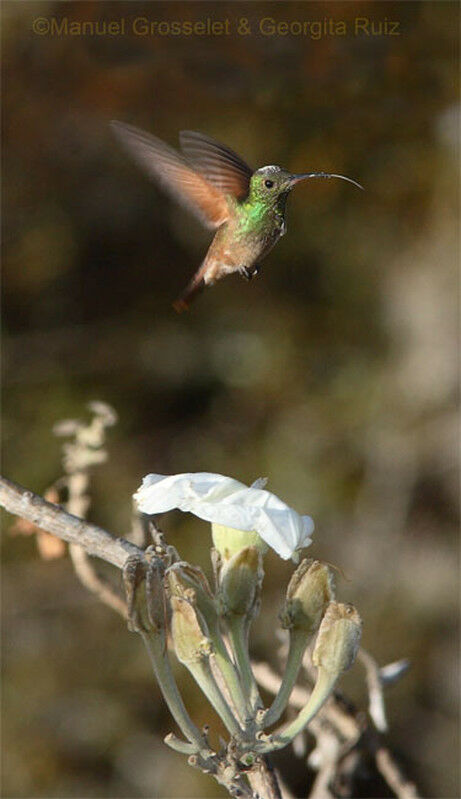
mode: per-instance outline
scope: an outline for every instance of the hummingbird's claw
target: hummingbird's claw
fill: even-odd
[[[239,269],[239,273],[248,281],[249,281],[259,273],[260,269],[260,265],[255,265],[252,267],[248,267],[244,266]]]

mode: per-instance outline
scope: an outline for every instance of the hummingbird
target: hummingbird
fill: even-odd
[[[293,174],[279,165],[267,165],[254,170],[236,153],[227,146],[204,134],[192,131],[181,131],[179,135],[181,153],[154,136],[130,125],[113,120],[111,126],[116,137],[122,146],[164,190],[186,207],[208,228],[216,231],[202,264],[173,305],[177,313],[187,310],[191,302],[201,290],[230,274],[237,273],[250,281],[260,270],[259,263],[286,232],[285,213],[287,198],[293,187],[302,181],[314,178],[337,178],[347,181],[362,190],[359,183],[343,175],[320,172]]]

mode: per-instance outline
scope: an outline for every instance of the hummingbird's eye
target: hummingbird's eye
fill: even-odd
[[[273,187],[274,184],[273,181],[269,180],[266,180],[265,183],[265,187],[269,189]]]

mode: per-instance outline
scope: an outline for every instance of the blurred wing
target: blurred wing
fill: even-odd
[[[203,134],[192,131],[181,131],[180,136],[181,149],[194,166],[205,176],[208,181],[225,194],[230,194],[242,201],[248,194],[250,182],[253,171],[236,153],[226,146]]]
[[[216,228],[229,218],[229,211],[225,196],[218,188],[207,181],[203,175],[196,172],[183,156],[157,138],[132,126],[113,121],[111,126],[118,140],[133,158],[176,199],[192,211],[206,227]]]

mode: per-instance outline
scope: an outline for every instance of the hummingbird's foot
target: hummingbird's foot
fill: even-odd
[[[257,275],[260,270],[260,265],[256,265],[252,267],[241,267],[238,272],[249,282],[253,277]]]

